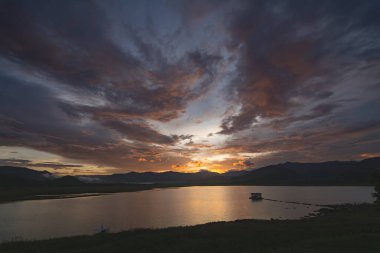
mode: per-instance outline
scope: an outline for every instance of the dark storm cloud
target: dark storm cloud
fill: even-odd
[[[116,123],[110,120],[104,125],[105,121],[97,120],[92,120],[92,117],[74,117],[61,110],[61,105],[56,100],[51,91],[46,88],[4,77],[0,77],[1,88],[0,99],[1,112],[0,117],[0,142],[2,146],[26,147],[59,155],[63,157],[101,166],[110,166],[127,169],[139,169],[142,165],[137,161],[141,157],[148,157],[150,161],[157,162],[161,159],[159,155],[167,150],[163,148],[150,146],[149,143],[172,144],[177,141],[191,138],[191,136],[179,135],[167,136],[159,133],[145,124],[143,120],[133,124]],[[29,162],[25,164],[14,164],[12,165],[54,168],[60,167],[50,163],[43,163]],[[122,140],[123,136],[137,141],[136,143],[129,143]],[[171,167],[164,161],[161,166]]]
[[[222,121],[220,134],[231,134],[249,128],[257,121],[257,117],[272,118],[288,116],[290,110],[304,105],[297,101],[303,99],[316,100],[330,97],[333,93],[328,90],[337,80],[333,76],[342,69],[351,71],[360,62],[372,61],[374,58],[379,59],[380,53],[380,45],[375,43],[379,38],[380,21],[375,10],[380,8],[379,2],[373,1],[247,1],[239,12],[232,20],[229,28],[232,36],[230,43],[230,49],[239,52],[238,74],[236,78],[231,84],[229,93],[231,98],[242,105],[240,111],[237,115],[229,116]],[[364,40],[362,36],[368,36]],[[371,67],[370,62],[366,65]]]
[[[25,166],[31,162],[30,160],[20,159],[15,159],[9,158],[7,159],[0,159],[0,164],[3,166]]]
[[[144,148],[137,149],[121,142],[110,130],[99,125],[95,122],[89,120],[86,124],[83,124],[84,118],[73,119],[60,109],[50,91],[45,88],[7,78],[0,78],[1,83],[0,104],[1,111],[0,118],[0,141],[1,145],[8,146],[29,147],[38,150],[57,154],[69,158],[91,162],[96,162],[102,165],[112,165],[116,167],[121,166],[125,163],[122,158],[134,152],[138,153]]]
[[[220,57],[197,51],[187,53],[179,61],[172,63],[162,56],[153,43],[146,43],[138,37],[138,31],[131,30],[129,26],[125,26],[123,31],[132,37],[130,43],[136,44],[137,50],[145,56],[139,58],[117,46],[110,36],[113,26],[95,2],[89,1],[68,1],[57,3],[46,1],[2,1],[0,52],[10,60],[26,65],[34,71],[41,72],[86,94],[99,96],[110,105],[103,108],[91,108],[95,113],[103,116],[120,117],[142,116],[158,120],[165,121],[175,118],[183,111],[187,103],[205,93],[211,84],[216,65]],[[155,65],[151,66],[154,59]]]
[[[222,57],[207,53],[201,49],[186,52],[177,60],[173,61],[166,58],[152,40],[153,38],[145,38],[129,24],[119,27],[130,39],[121,43],[133,44],[135,50],[127,50],[121,47],[111,34],[117,25],[109,18],[99,4],[93,1],[68,1],[62,2],[40,1],[0,1],[0,57],[6,60],[6,67],[12,71],[23,72],[23,76],[6,73],[1,78],[0,140],[2,145],[15,146],[25,146],[61,155],[65,157],[119,167],[123,167],[138,156],[155,154],[159,148],[153,149],[146,145],[153,143],[170,145],[189,138],[183,135],[167,136],[150,127],[146,120],[151,119],[165,122],[175,118],[182,114],[188,102],[198,98],[207,92],[212,85],[217,65]],[[121,141],[120,137],[139,142],[132,145]]]
[[[51,162],[35,163],[34,164],[31,160],[19,159],[14,159],[11,158],[7,159],[0,159],[0,165],[3,166],[15,166],[34,167],[44,168],[59,169],[76,168],[80,168],[83,167],[82,165],[72,164],[55,163]]]
[[[372,112],[379,106],[379,74],[380,43],[378,1],[153,1],[147,4],[140,1],[51,1],[45,0],[19,1],[0,1],[0,146],[26,147],[59,155],[75,163],[39,163],[22,159],[16,162],[43,167],[58,168],[62,165],[76,166],[76,161],[124,169],[144,169],[148,162],[154,170],[168,169],[173,164],[185,164],[191,161],[193,153],[220,148],[219,144],[201,145],[203,127],[191,132],[182,117],[191,122],[205,114],[198,126],[211,127],[207,131],[209,139],[228,138],[221,152],[263,152],[275,150],[274,159],[317,157],[353,157],[354,153],[376,153],[379,147],[378,115]],[[214,112],[211,107],[220,108],[220,114]]]
[[[131,140],[135,140],[144,142],[148,142],[164,144],[172,144],[176,141],[174,137],[170,137],[159,133],[144,122],[138,122],[129,121],[131,122],[113,120],[109,120],[102,123],[104,125],[119,132],[124,135]]]
[[[227,149],[248,152],[275,152],[267,157],[256,159],[256,163],[260,166],[264,164],[270,164],[288,161],[316,162],[330,160],[351,160],[359,154],[371,153],[374,150],[378,150],[380,143],[380,121],[369,121],[365,122],[357,122],[350,125],[327,123],[310,128],[305,127],[294,132],[280,132],[276,135],[271,136],[271,138],[247,137],[236,138],[228,142]]]
[[[302,121],[308,121],[317,119],[323,117],[327,116],[333,113],[335,109],[339,107],[339,103],[328,103],[326,104],[322,104],[318,105],[311,109],[311,111],[307,114],[302,115],[298,116],[289,116],[283,119],[277,120],[275,120],[268,124],[268,126],[270,126],[276,129],[283,128],[295,123]]]

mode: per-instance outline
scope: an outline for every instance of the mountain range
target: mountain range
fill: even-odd
[[[380,157],[378,158],[371,158],[360,161],[333,161],[318,163],[298,163],[290,162],[262,167],[257,169],[238,171],[229,171],[225,173],[217,173],[204,170],[194,173],[185,173],[169,171],[167,172],[131,172],[122,174],[81,176],[72,176],[58,177],[53,174],[46,171],[38,171],[21,167],[0,166],[0,186],[17,185],[24,185],[55,184],[71,186],[71,185],[88,184],[162,184],[206,185],[299,185],[372,185],[372,178],[375,173],[380,173]]]

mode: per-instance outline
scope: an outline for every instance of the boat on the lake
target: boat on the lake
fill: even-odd
[[[250,199],[253,200],[262,200],[263,199],[262,194],[262,193],[257,192],[255,193],[251,193]]]

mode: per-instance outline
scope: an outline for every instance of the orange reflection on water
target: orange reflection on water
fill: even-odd
[[[262,219],[280,218],[285,219],[300,218],[319,208],[318,207],[268,201],[251,201],[249,197],[251,192],[262,192],[265,198],[281,200],[323,204],[331,204],[372,202],[373,187],[276,187],[254,186],[194,186],[188,187],[159,189],[147,191],[122,193],[109,195],[64,199],[14,202],[0,205],[0,241],[10,239],[16,235],[28,239],[44,239],[52,237],[68,236],[82,234],[92,234],[102,224],[113,232],[137,228],[152,228],[193,225],[211,222],[253,218]]]

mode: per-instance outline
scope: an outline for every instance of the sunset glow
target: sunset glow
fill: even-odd
[[[62,174],[84,175],[120,173],[134,171],[170,171],[193,172],[204,170],[222,173],[231,170],[244,170],[287,161],[316,162],[331,160],[353,160],[380,156],[380,67],[379,60],[380,44],[379,21],[370,4],[357,3],[349,5],[344,10],[334,1],[319,2],[285,1],[55,1],[40,5],[31,1],[1,1],[0,40],[0,165],[22,166]]]

